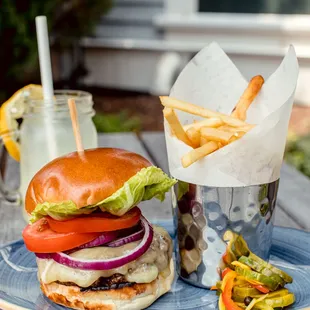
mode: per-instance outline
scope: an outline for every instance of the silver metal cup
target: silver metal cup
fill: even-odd
[[[250,250],[264,259],[268,259],[271,246],[274,212],[279,184],[279,180],[268,184],[233,188],[226,187],[220,188],[201,186],[180,181],[174,188],[172,195],[174,218],[178,236],[176,245],[178,273],[183,280],[193,285],[205,288],[209,288],[220,279],[220,265],[227,246],[223,239],[225,232],[229,230],[243,236],[247,243]]]

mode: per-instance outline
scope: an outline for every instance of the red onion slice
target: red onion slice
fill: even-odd
[[[144,234],[144,230],[143,228],[136,232],[131,234],[131,235],[124,237],[115,240],[118,236],[120,233],[124,233],[124,231],[128,231],[130,230],[116,231],[106,232],[101,235],[97,238],[76,248],[66,251],[62,252],[69,255],[81,249],[95,247],[103,245],[110,247],[116,247],[124,245],[128,243],[136,241],[141,240]],[[141,226],[140,223],[139,226]]]
[[[106,246],[111,247],[118,247],[126,244],[129,243],[140,240],[143,238],[144,232],[144,228],[142,228],[142,229],[128,236],[126,236],[110,242],[106,244]]]
[[[153,229],[145,218],[141,215],[141,224],[144,229],[144,235],[141,241],[138,246],[124,255],[119,257],[103,260],[87,260],[74,258],[66,254],[62,253],[43,254],[36,253],[37,257],[42,258],[51,258],[57,262],[57,263],[65,265],[72,268],[76,268],[84,270],[107,270],[117,268],[129,263],[137,259],[141,256],[147,251],[151,244],[153,239]]]
[[[41,259],[50,259],[52,258],[52,254],[50,253],[35,253],[36,257],[40,258]]]
[[[76,248],[75,250],[79,250],[79,249],[95,247],[105,244],[109,243],[117,238],[119,233],[118,231],[113,231],[109,232],[105,232],[101,235],[95,239]]]

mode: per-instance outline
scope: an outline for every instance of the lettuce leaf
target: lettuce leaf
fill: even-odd
[[[31,214],[29,222],[33,223],[45,216],[49,216],[57,220],[65,220],[69,219],[78,215],[89,214],[96,210],[98,207],[90,206],[78,209],[76,205],[73,201],[69,200],[70,201],[65,201],[57,203],[53,203],[45,202],[41,204],[38,204]]]
[[[95,205],[88,206],[78,209],[75,203],[72,200],[55,203],[46,202],[37,205],[33,212],[31,214],[30,222],[33,223],[41,218],[45,216],[50,216],[57,220],[65,220],[80,215],[93,213],[99,207],[102,211],[106,211],[114,215],[121,216],[128,212],[133,207],[142,201],[149,200],[154,197],[162,201],[164,200],[165,194],[177,181],[174,179],[170,178],[159,167],[149,166],[151,167],[144,168],[126,182],[122,187],[109,197],[100,202]]]
[[[189,183],[182,181],[179,180],[178,183],[178,187],[177,196],[178,202],[189,190]]]
[[[152,166],[144,168],[126,182],[122,188],[121,188],[109,197],[97,204],[102,210],[118,216],[122,216],[141,201],[149,200],[154,197],[162,201],[164,200],[165,194],[177,181],[168,177],[160,168]]]

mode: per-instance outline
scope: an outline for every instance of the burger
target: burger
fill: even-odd
[[[56,159],[46,165],[33,177],[26,192],[25,207],[30,216],[30,222],[23,231],[24,242],[28,250],[35,253],[38,267],[38,277],[43,294],[56,303],[76,309],[116,309],[137,310],[146,308],[162,295],[169,291],[174,277],[174,268],[172,258],[172,241],[168,233],[161,227],[151,225],[138,208],[140,202],[154,197],[163,200],[166,193],[176,182],[142,156],[125,150],[113,148],[98,148],[79,153],[75,152]]]

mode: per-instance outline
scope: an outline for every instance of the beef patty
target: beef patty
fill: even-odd
[[[124,276],[120,274],[115,274],[110,277],[105,278],[101,277],[90,286],[88,287],[80,287],[80,291],[82,292],[87,291],[96,291],[100,290],[119,289],[125,287],[134,285],[136,283],[127,282]],[[77,286],[75,283],[71,282],[64,282],[56,281],[56,283],[68,286]]]

